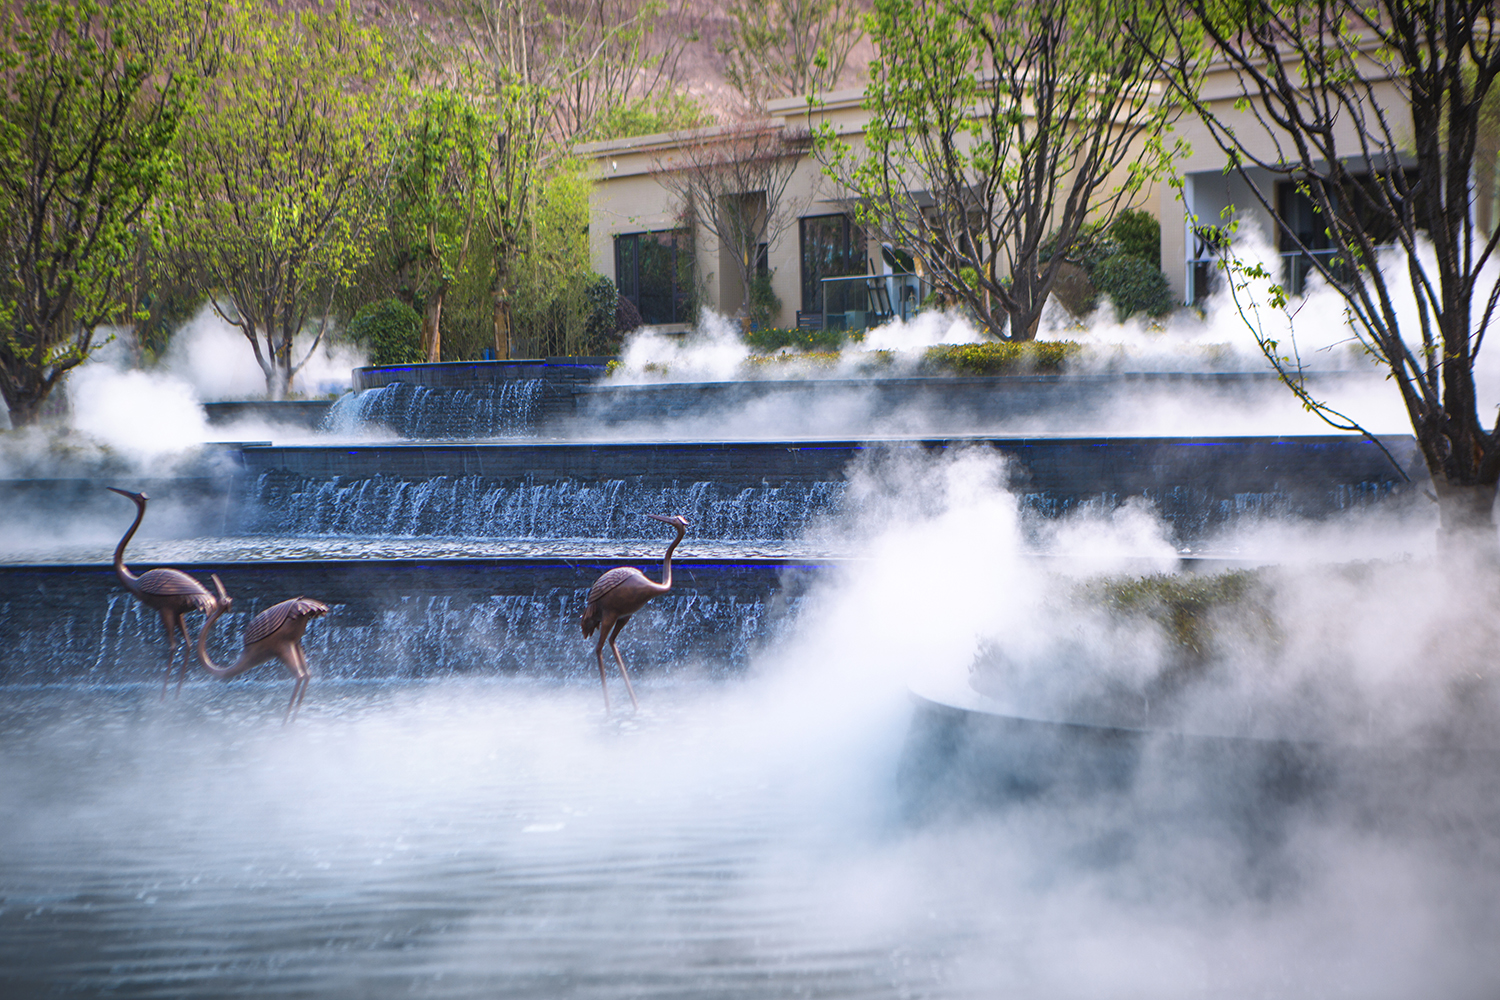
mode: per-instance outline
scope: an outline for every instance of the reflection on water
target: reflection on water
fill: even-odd
[[[430,684],[316,685],[297,724],[279,724],[285,684],[194,684],[178,702],[159,703],[155,687],[8,689],[0,710],[0,995],[26,997],[58,989],[85,996],[632,997],[992,997],[1495,996],[1495,870],[1476,871],[1473,856],[1368,835],[1303,836],[1272,863],[1249,864],[1231,848],[1167,828],[1104,836],[1109,820],[1081,807],[1061,815],[1024,811],[915,829],[896,820],[891,776],[903,729],[900,713],[876,712],[852,725],[845,698],[790,707],[787,684],[644,685],[641,715],[603,719],[597,688],[451,681]]]
[[[888,996],[931,981],[930,944],[879,931],[857,931],[820,909],[841,904],[808,881],[809,867],[844,851],[848,817],[806,811],[820,777],[765,742],[748,718],[726,719],[721,693],[647,688],[641,715],[604,721],[597,689],[321,687],[294,727],[276,722],[284,689],[239,685],[191,689],[180,703],[159,705],[153,689],[9,693],[0,729],[0,992],[63,984],[86,994],[199,997],[252,989],[256,995],[453,996],[792,995],[809,986],[846,996]]]

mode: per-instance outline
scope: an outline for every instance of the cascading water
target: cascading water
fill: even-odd
[[[348,483],[276,473],[260,474],[240,505],[243,512],[236,529],[250,535],[334,535],[459,536],[552,539],[577,537],[616,539],[655,537],[638,515],[642,511],[680,513],[691,521],[694,540],[786,540],[798,536],[813,518],[836,511],[845,489],[843,482],[787,483],[782,485],[739,488],[709,481],[659,486],[621,480],[586,482],[571,480],[501,485],[480,476],[439,477],[418,481],[377,476]]]
[[[445,390],[399,382],[348,393],[336,401],[324,419],[323,430],[336,435],[354,435],[378,428],[409,439],[463,439],[525,436],[536,431],[545,379],[515,379],[492,384]]]

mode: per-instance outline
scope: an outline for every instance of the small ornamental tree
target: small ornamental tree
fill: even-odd
[[[194,1],[120,0],[107,4],[83,2],[34,2],[11,6],[0,18],[0,390],[14,426],[32,424],[51,391],[100,344],[97,333],[101,325],[130,322],[128,282],[157,197],[176,161],[173,145],[200,83],[216,17],[213,5]]]
[[[173,188],[169,248],[179,270],[209,292],[217,313],[246,337],[272,398],[284,396],[328,327],[333,298],[369,254],[381,221],[378,187],[394,81],[388,56],[378,34],[360,27],[344,0],[330,6],[293,11],[255,5],[238,9],[221,25],[226,47],[222,68],[197,115],[181,135],[183,167]],[[305,355],[293,356],[294,339],[316,323],[317,332]]]
[[[655,167],[660,183],[678,197],[684,212],[728,250],[739,276],[743,299],[735,306],[748,318],[761,245],[775,242],[797,219],[806,203],[788,192],[799,158],[797,151],[788,143],[778,125],[750,121],[706,131],[682,143],[673,155],[658,162]]]
[[[864,102],[870,116],[861,147],[844,141],[826,124],[818,140],[829,174],[858,197],[860,224],[917,256],[937,285],[951,290],[985,327],[1008,340],[1034,339],[1043,308],[1073,243],[1090,224],[1107,226],[1171,160],[1165,140],[1174,107],[1160,100],[1156,66],[1141,43],[1121,29],[1126,17],[1144,7],[1163,17],[1163,7],[1148,0],[876,0],[869,27],[879,48]],[[1043,258],[1041,245],[1053,233],[1055,251]]]
[[[412,272],[409,286],[422,307],[422,350],[426,361],[441,362],[441,320],[445,297],[468,258],[475,226],[483,223],[490,135],[494,132],[491,118],[458,92],[433,88],[420,96],[415,110],[397,137],[392,170],[393,179],[388,226],[399,264]]]
[[[1152,49],[1177,97],[1191,106],[1280,234],[1343,299],[1352,331],[1387,372],[1403,402],[1435,489],[1445,551],[1499,557],[1493,512],[1500,475],[1500,419],[1476,390],[1475,367],[1500,305],[1499,230],[1494,220],[1500,31],[1493,0],[1235,0],[1183,0],[1177,16],[1134,31]],[[1309,394],[1292,345],[1265,335],[1252,310],[1246,313],[1267,357],[1302,401],[1336,426],[1356,430],[1358,426]],[[1278,185],[1286,185],[1311,204],[1319,223],[1319,250],[1278,196]],[[1230,76],[1239,96],[1233,103],[1202,96],[1206,68]],[[1237,264],[1229,247],[1227,264],[1239,273],[1236,290],[1247,275],[1277,280],[1262,269]],[[1286,304],[1286,290],[1272,286],[1272,303]]]

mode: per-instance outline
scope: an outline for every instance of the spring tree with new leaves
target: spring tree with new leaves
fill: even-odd
[[[172,189],[169,249],[174,264],[209,296],[217,312],[244,335],[272,398],[282,398],[329,328],[335,294],[350,282],[369,253],[382,223],[391,111],[402,88],[378,32],[360,26],[345,1],[322,7],[290,11],[256,4],[235,9],[220,27],[224,48],[222,65],[180,140],[182,168]],[[312,342],[298,356],[296,339],[310,333]]]
[[[194,1],[122,0],[107,4],[39,2],[11,5],[0,21],[0,392],[16,427],[34,423],[45,401],[67,375],[100,345],[100,327],[130,321],[130,278],[142,241],[149,238],[159,193],[176,165],[175,143],[213,54],[214,4]]]
[[[884,240],[911,250],[935,282],[947,289],[998,337],[1020,341],[1035,339],[1043,307],[1072,246],[1089,225],[1107,226],[1117,212],[1134,204],[1171,161],[1170,128],[1176,105],[1161,99],[1157,66],[1142,44],[1120,27],[1128,15],[1165,17],[1162,6],[1144,0],[877,0],[867,26],[878,47],[864,104],[871,115],[861,143],[848,143],[825,125],[818,139],[828,174],[857,197],[859,222]]]
[[[1175,17],[1134,32],[1150,46],[1178,100],[1190,105],[1282,236],[1343,300],[1351,329],[1400,394],[1433,485],[1445,551],[1500,557],[1493,512],[1500,475],[1500,412],[1477,391],[1475,368],[1500,304],[1497,146],[1500,141],[1500,19],[1491,0],[1183,0]],[[1266,334],[1255,302],[1244,311],[1265,352],[1303,402],[1340,427],[1353,424],[1310,394],[1296,360],[1295,340]],[[1320,246],[1313,247],[1277,192],[1288,185],[1314,206]],[[1209,101],[1201,84],[1207,71],[1230,76],[1237,101]],[[1234,260],[1231,244],[1226,261],[1239,292],[1251,276],[1278,282],[1280,277]],[[1286,290],[1273,283],[1268,306],[1286,305]]]

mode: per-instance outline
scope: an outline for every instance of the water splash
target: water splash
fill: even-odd
[[[477,437],[518,437],[533,434],[541,409],[544,379],[517,379],[495,384],[457,388],[435,388],[399,382],[343,395],[328,411],[322,430],[339,435],[359,435],[381,426],[401,437],[417,439],[467,439]]]

